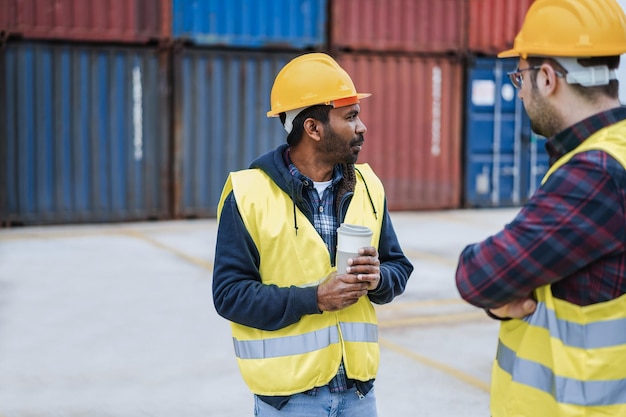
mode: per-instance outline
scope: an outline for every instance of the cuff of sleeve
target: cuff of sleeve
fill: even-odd
[[[296,287],[300,295],[295,303],[299,306],[298,308],[300,316],[305,315],[320,314],[322,313],[319,309],[317,301],[317,290],[318,286],[313,286],[309,287],[303,287],[305,288]]]
[[[484,310],[489,317],[496,320],[503,321],[508,321],[512,319],[513,318],[507,317],[500,317],[492,313],[489,308],[485,308]]]

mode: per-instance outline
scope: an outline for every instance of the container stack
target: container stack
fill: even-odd
[[[506,73],[517,67],[517,59],[497,59],[497,53],[511,48],[532,0],[469,0],[468,50],[465,111],[465,159],[464,168],[465,190],[464,205],[468,207],[492,207],[515,206],[525,203],[534,192],[548,168],[548,157],[545,147],[545,139],[532,133],[529,120],[522,103]]]
[[[372,97],[362,102],[362,118],[368,129],[366,141],[359,161],[368,162],[378,174],[385,185],[390,210],[408,210],[458,208],[461,203],[461,142],[463,78],[463,52],[465,48],[465,0],[332,0],[330,48],[340,63],[351,74],[357,89],[373,93]]]
[[[168,218],[168,187],[167,176],[169,121],[167,57],[158,46],[161,41],[170,37],[168,28],[170,8],[167,1],[137,0],[107,0],[88,2],[81,0],[6,0],[0,15],[0,31],[2,38],[0,54],[0,221],[3,225],[122,221]]]
[[[173,0],[174,70],[173,84],[174,94],[173,118],[174,156],[174,216],[181,218],[215,216],[221,190],[229,172],[246,168],[254,158],[286,141],[286,133],[277,119],[265,117],[269,107],[271,90],[275,76],[288,61],[306,51],[320,51],[326,48],[327,0],[279,0],[263,1],[251,0],[229,1]]]
[[[542,138],[534,136],[522,105],[505,72],[515,69],[515,60],[498,60],[495,54],[510,47],[532,0],[123,0],[6,0],[0,14],[0,225],[102,222],[215,216],[222,186],[229,172],[246,168],[254,158],[284,142],[287,136],[278,120],[265,117],[275,76],[288,61],[304,52],[329,52],[348,71],[360,91],[374,93],[361,103],[362,118],[368,129],[360,162],[369,162],[384,183],[390,210],[411,210],[518,205],[528,200],[548,166]]]

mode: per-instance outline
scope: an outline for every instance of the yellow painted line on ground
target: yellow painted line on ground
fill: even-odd
[[[124,230],[120,232],[121,234],[136,238],[148,243],[158,248],[166,251],[186,261],[211,271],[213,270],[213,264],[204,260],[189,255],[177,249],[163,243],[144,234],[134,230]]]
[[[78,226],[69,230],[54,230],[41,228],[37,231],[28,230],[29,228],[0,229],[0,241],[7,240],[46,239],[69,238],[74,238],[100,236],[107,236],[124,234],[128,230],[135,230],[124,227],[118,227],[114,226],[110,228],[104,226],[103,228],[93,227],[82,229]],[[164,225],[160,226],[156,225],[147,228],[146,231],[152,233],[171,233],[182,232],[190,230],[195,230],[200,226],[193,224],[182,223],[177,225]],[[17,233],[12,233],[13,229]]]
[[[442,306],[451,305],[469,305],[463,299],[459,298],[454,298],[452,299],[421,300],[410,301],[406,302],[399,301],[382,305],[376,305],[376,308],[381,311],[404,310],[416,308],[422,308]]]
[[[441,220],[456,223],[466,224],[474,226],[485,227],[491,229],[498,230],[504,227],[508,221],[506,221],[500,225],[487,221],[482,220],[478,218],[469,218],[462,216],[456,215],[452,213],[435,213],[431,213],[433,218],[437,218]],[[513,219],[515,215],[512,213],[509,221]]]
[[[411,351],[384,338],[379,338],[380,345],[399,354],[415,360],[425,365],[443,372],[472,386],[488,393],[490,389],[489,384],[464,372],[443,363],[436,361],[424,356]]]
[[[413,326],[438,324],[456,322],[454,323],[462,322],[483,320],[487,320],[487,317],[483,311],[435,315],[410,317],[394,319],[379,319],[379,327],[384,328],[406,327]]]
[[[448,267],[452,267],[456,268],[458,260],[457,258],[451,259],[443,256],[427,253],[420,251],[414,250],[404,245],[403,250],[404,254],[409,258],[416,259],[437,264],[442,265]]]
[[[32,232],[16,234],[4,234],[0,233],[0,241],[18,240],[37,239],[58,239],[75,238],[95,236],[113,236],[122,234],[121,230],[103,230],[99,231],[93,230],[86,230],[84,231],[60,232],[44,232],[40,233],[36,232]]]
[[[148,243],[158,248],[173,254],[186,261],[211,271],[213,270],[213,264],[198,258],[189,255],[177,249],[162,243],[155,239],[151,238],[145,234],[135,230],[129,229],[115,229],[113,230],[94,230],[63,232],[37,233],[30,233],[15,235],[0,235],[0,241],[35,239],[63,239],[96,236],[123,236],[136,238]]]

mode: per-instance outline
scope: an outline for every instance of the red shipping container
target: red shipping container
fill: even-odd
[[[333,0],[329,17],[331,32],[330,42],[331,50],[370,51],[383,51],[443,53],[464,51],[466,47],[465,42],[466,0]]]
[[[525,15],[534,0],[469,0],[468,48],[471,53],[493,56],[500,52],[512,48],[514,40],[522,25]]]
[[[171,38],[171,0],[4,0],[0,13],[0,34],[28,39],[47,39],[82,41],[141,43]]]
[[[385,185],[388,204],[391,210],[443,209],[460,207],[462,189],[461,174],[461,157],[462,101],[463,88],[462,81],[463,65],[458,60],[448,57],[425,57],[385,54],[340,54],[337,60],[351,76],[358,90],[372,93],[372,97],[361,100],[362,119],[368,129],[359,162],[367,162],[372,166]]]

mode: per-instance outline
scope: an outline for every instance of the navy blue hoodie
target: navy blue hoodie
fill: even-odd
[[[270,331],[280,329],[299,321],[302,315],[321,314],[317,304],[317,287],[281,287],[263,284],[259,273],[260,255],[242,220],[232,192],[225,200],[219,222],[213,274],[213,298],[216,311],[226,319],[246,326]],[[385,204],[380,239],[378,247],[381,279],[377,289],[369,291],[368,296],[373,303],[385,304],[404,291],[413,267],[401,249]],[[288,145],[281,145],[276,149],[260,156],[249,167],[261,169],[271,177],[274,182],[292,198],[296,206],[313,222],[312,208],[305,197],[303,184],[290,173],[284,156]],[[354,169],[351,164],[343,167],[344,177],[337,188],[336,202],[339,213],[339,224],[343,221],[352,196]]]

